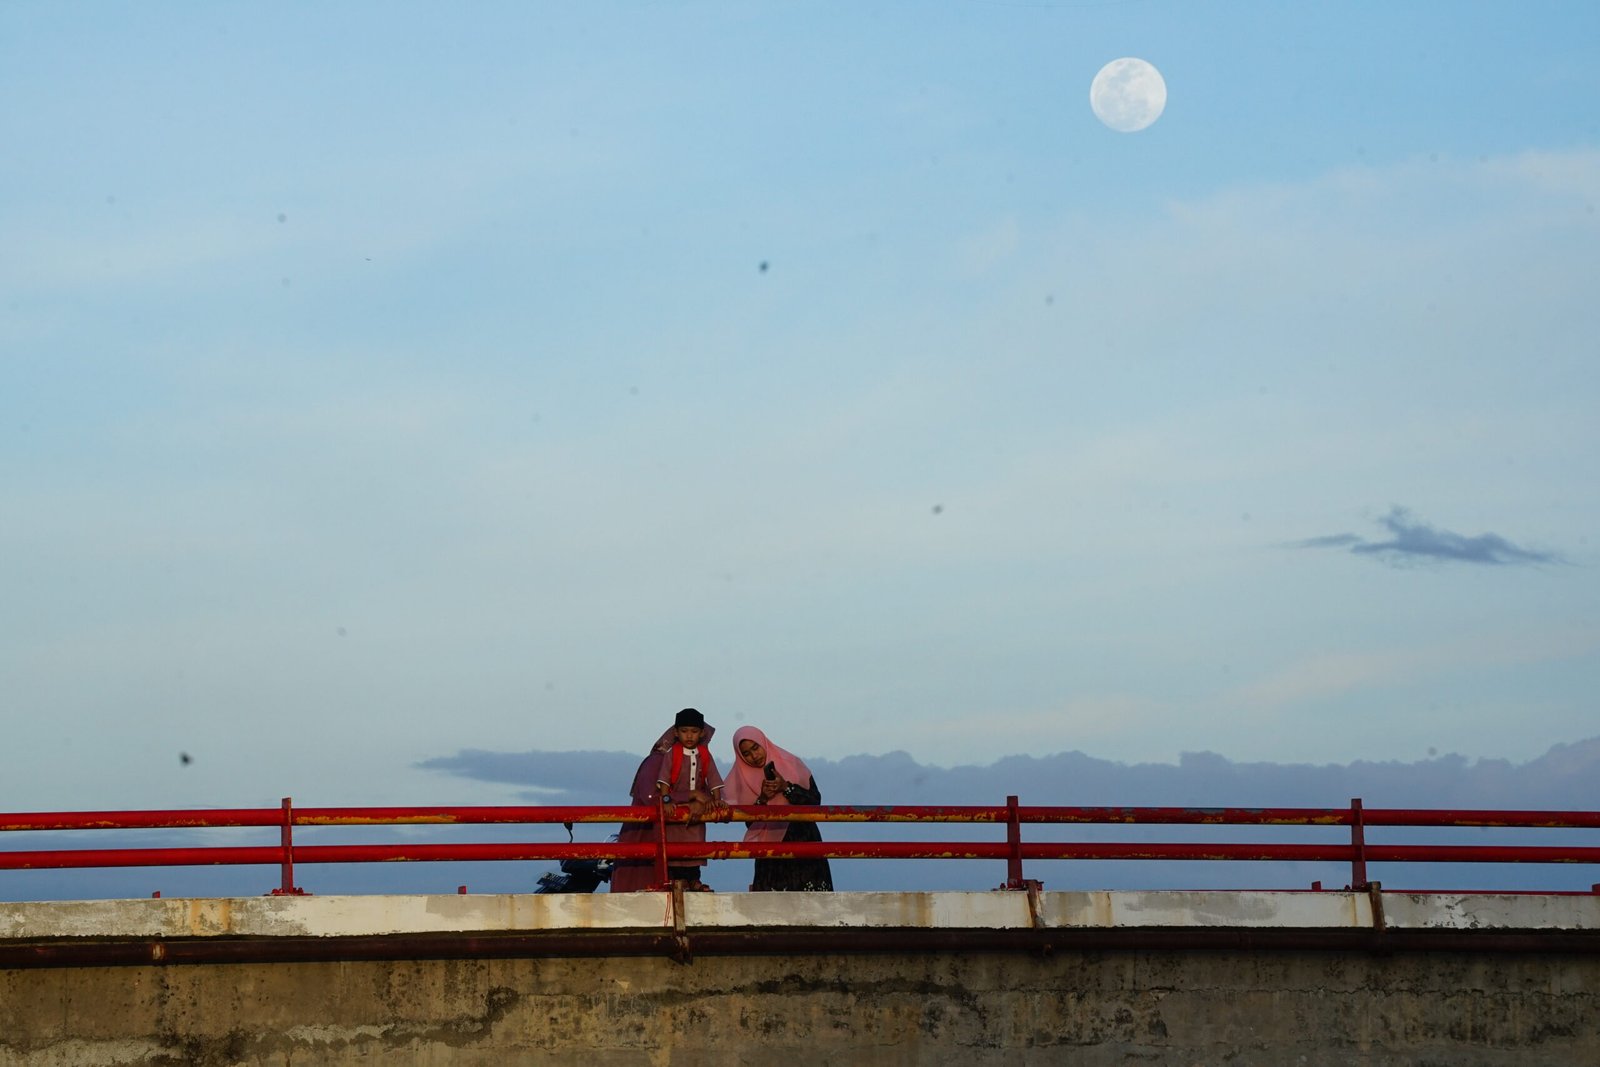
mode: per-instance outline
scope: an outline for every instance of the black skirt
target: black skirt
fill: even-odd
[[[750,891],[833,891],[830,865],[825,858],[805,859],[756,859],[754,866],[754,876]],[[823,839],[815,822],[790,822],[782,839],[783,843],[802,842],[819,842]],[[816,805],[821,803],[821,796],[813,777],[805,788],[791,783],[784,796],[793,805]]]

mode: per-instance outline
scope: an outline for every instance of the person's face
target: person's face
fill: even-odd
[[[675,728],[678,742],[686,748],[696,748],[702,738],[703,728],[696,726],[679,726]]]
[[[764,748],[756,742],[748,738],[740,741],[739,746],[739,755],[744,762],[753,767],[760,768],[766,765],[768,756]]]

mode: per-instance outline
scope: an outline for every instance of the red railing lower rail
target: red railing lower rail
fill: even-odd
[[[1600,811],[1372,809],[1355,798],[1347,808],[1211,808],[1023,806],[1013,795],[1004,806],[900,806],[732,807],[718,821],[782,821],[1004,825],[1005,841],[829,841],[813,843],[667,842],[663,827],[687,817],[669,817],[657,806],[295,807],[287,797],[278,808],[16,813],[0,813],[0,832],[278,827],[279,845],[0,850],[0,870],[255,865],[280,867],[281,883],[274,893],[295,893],[294,864],[469,861],[651,860],[663,885],[671,860],[772,858],[1005,860],[1008,889],[1039,885],[1023,876],[1023,861],[1060,860],[1318,862],[1349,864],[1352,888],[1366,888],[1369,863],[1600,864],[1600,845],[1426,844],[1374,843],[1366,839],[1371,827],[1600,830]],[[652,841],[641,843],[518,842],[472,843],[296,844],[293,831],[300,827],[457,825],[613,824],[653,826]],[[1305,843],[1022,841],[1026,825],[1178,825],[1258,827],[1348,827],[1349,842]]]

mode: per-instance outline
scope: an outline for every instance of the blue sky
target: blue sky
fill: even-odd
[[[819,759],[902,750],[933,766],[1072,751],[1126,763],[1176,762],[1184,751],[1283,763],[1425,759],[1431,752],[1520,761],[1595,735],[1600,641],[1595,561],[1600,231],[1600,13],[1583,4],[868,3],[339,5],[7,4],[0,14],[0,604],[0,671],[13,769],[0,805],[11,810],[204,804],[489,802],[512,788],[417,767],[459,751],[641,751],[685,704]],[[1110,132],[1087,106],[1094,72],[1121,55],[1154,62],[1169,85],[1166,113],[1143,133]]]

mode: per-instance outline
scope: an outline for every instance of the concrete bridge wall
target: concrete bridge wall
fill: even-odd
[[[1037,894],[976,894],[692,897],[677,904],[666,894],[616,898],[331,898],[0,905],[0,1065],[496,1065],[519,1062],[590,1067],[775,1063],[920,1065],[1051,1064],[1407,1065],[1600,1064],[1600,898],[1399,898],[1380,900],[1361,894]]]

